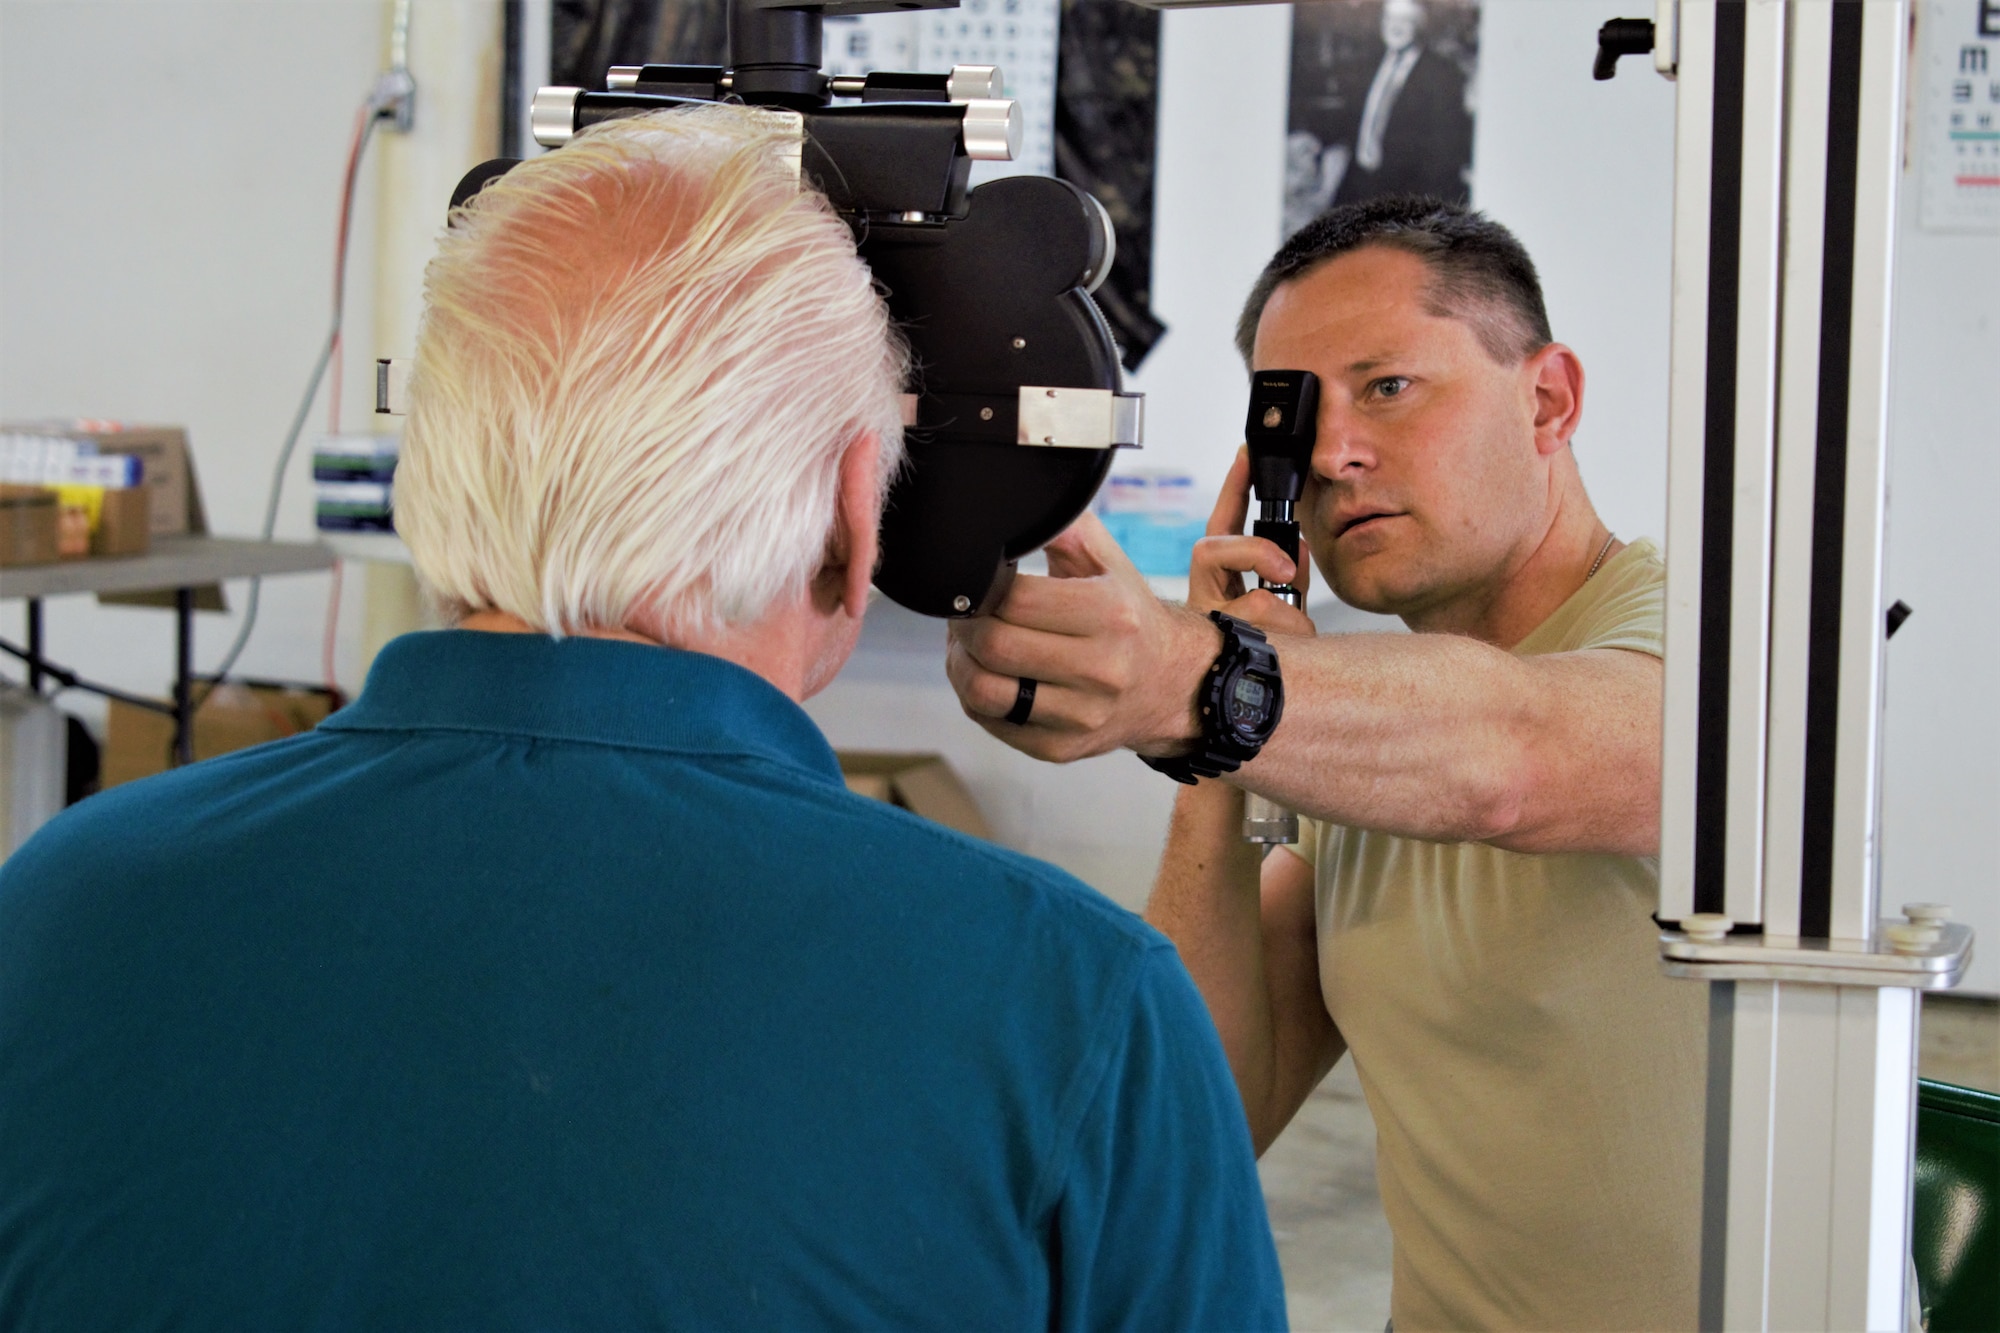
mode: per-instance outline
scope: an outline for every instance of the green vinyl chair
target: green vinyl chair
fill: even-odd
[[[1919,1079],[1913,1195],[1913,1253],[1924,1325],[1928,1333],[1993,1333],[2000,1328],[2000,1094]]]

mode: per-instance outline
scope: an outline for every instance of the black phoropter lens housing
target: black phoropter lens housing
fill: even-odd
[[[1062,531],[1090,505],[1120,444],[1137,444],[1137,408],[1123,392],[1118,348],[1089,292],[1109,269],[1115,244],[1104,209],[1073,184],[1045,177],[1013,176],[968,189],[972,158],[998,158],[1019,137],[1018,111],[972,68],[951,75],[879,73],[835,81],[819,70],[823,15],[955,7],[959,0],[729,0],[730,66],[649,65],[617,70],[606,90],[546,89],[534,101],[538,140],[549,145],[603,121],[681,105],[730,99],[795,112],[800,116],[799,172],[848,222],[913,355],[914,419],[906,430],[907,464],[889,491],[875,585],[901,605],[931,616],[963,617],[991,610],[1005,594],[1016,562]],[[461,205],[514,162],[501,160],[473,169],[452,200]]]

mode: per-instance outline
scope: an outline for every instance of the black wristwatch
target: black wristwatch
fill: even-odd
[[[1231,772],[1255,757],[1274,732],[1282,716],[1283,688],[1278,658],[1261,630],[1246,622],[1219,611],[1209,611],[1209,619],[1223,631],[1223,645],[1197,692],[1197,701],[1202,731],[1191,754],[1166,758],[1140,757],[1149,766],[1185,784]]]

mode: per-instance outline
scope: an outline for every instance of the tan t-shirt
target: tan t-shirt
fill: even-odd
[[[1437,1329],[1690,1329],[1696,1324],[1706,1018],[1705,987],[1660,975],[1655,924],[1657,861],[1604,855],[1513,853],[1482,844],[1442,844],[1308,822],[1294,851],[1315,865],[1321,982],[1325,1004],[1349,1045],[1378,1130],[1378,1180],[1394,1239],[1393,1321],[1398,1333]],[[1643,540],[1622,551],[1513,651],[1524,656],[1606,647],[1661,655],[1664,571],[1656,548]]]

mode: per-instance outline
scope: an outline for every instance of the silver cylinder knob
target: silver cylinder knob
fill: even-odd
[[[1092,220],[1102,240],[1102,255],[1097,265],[1082,276],[1081,284],[1086,292],[1094,293],[1108,277],[1115,262],[1117,251],[1117,243],[1115,227],[1105,207],[1094,195],[1085,191],[1084,197],[1091,204]]]
[[[1010,99],[977,98],[965,101],[962,124],[962,141],[968,157],[978,161],[1014,161],[1018,155],[1023,142],[1024,124],[1018,103]]]
[[[532,99],[530,113],[532,136],[543,147],[558,148],[574,136],[576,105],[584,90],[573,87],[552,86],[540,88]]]
[[[606,88],[610,91],[635,91],[643,70],[643,66],[611,66],[608,71],[606,79]]]
[[[1243,841],[1260,844],[1289,845],[1298,844],[1300,837],[1298,816],[1291,810],[1254,793],[1245,793],[1243,829]]]
[[[946,89],[949,99],[954,102],[964,102],[976,99],[1000,99],[1004,97],[1004,82],[999,67],[986,65],[954,65],[946,81]]]

